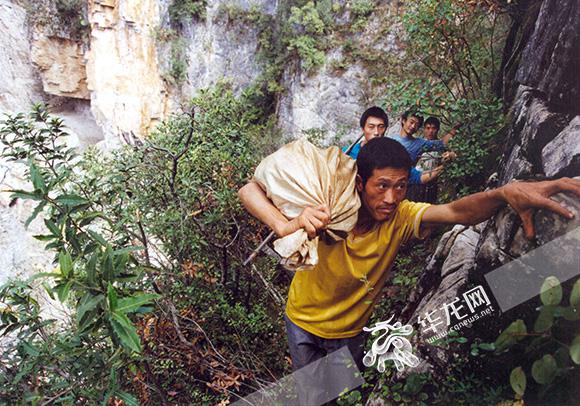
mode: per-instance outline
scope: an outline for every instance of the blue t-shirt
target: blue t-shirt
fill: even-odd
[[[421,184],[421,179],[422,171],[419,170],[413,167],[410,169],[409,180],[409,184]],[[354,146],[348,154],[350,157],[356,160],[360,151],[361,147],[361,143],[360,142],[354,145]],[[343,146],[342,151],[346,153],[347,148],[349,147],[344,147]]]
[[[439,140],[427,140],[422,138],[408,137],[402,137],[396,134],[390,134],[389,137],[399,142],[405,147],[409,154],[414,164],[415,164],[422,153],[430,151],[441,151],[445,150],[445,145],[443,141]]]

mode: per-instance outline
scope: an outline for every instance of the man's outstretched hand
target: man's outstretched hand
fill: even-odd
[[[562,192],[570,192],[580,196],[580,180],[566,178],[562,178],[557,180],[536,182],[513,182],[506,185],[502,188],[502,194],[506,202],[517,212],[521,219],[526,238],[530,239],[534,238],[535,234],[533,219],[533,213],[535,209],[542,209],[549,210],[570,219],[574,218],[574,213],[565,208],[555,201],[549,198],[553,195]]]

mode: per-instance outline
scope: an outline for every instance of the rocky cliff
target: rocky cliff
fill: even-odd
[[[570,176],[580,177],[580,83],[576,78],[580,65],[580,6],[573,0],[531,1],[526,4],[525,13],[514,15],[511,33],[515,41],[507,41],[498,88],[506,101],[510,101],[508,131],[503,157],[498,168],[499,185],[518,179]],[[516,214],[509,208],[504,209],[486,223],[473,227],[457,226],[443,236],[403,314],[405,320],[414,323],[427,312],[437,309],[461,296],[470,286],[483,285],[488,293],[492,291],[483,275],[580,226],[580,204],[578,200],[563,194],[555,198],[576,213],[576,219],[568,221],[554,214],[540,211],[535,216],[537,236],[535,241],[526,240]],[[500,331],[514,319],[525,317],[535,307],[524,304],[502,315],[494,301],[496,311],[493,316],[474,323],[472,328],[464,328],[460,334],[493,342]],[[442,372],[453,355],[440,348],[422,343],[434,333],[419,331],[416,341],[424,358],[423,368]],[[513,278],[531,278],[524,274]],[[519,61],[514,68],[513,61]]]

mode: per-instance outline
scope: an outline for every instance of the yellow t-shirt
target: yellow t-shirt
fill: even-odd
[[[291,284],[286,309],[286,313],[290,320],[303,329],[320,337],[332,339],[352,337],[360,333],[370,317],[375,304],[379,297],[400,246],[414,236],[420,238],[419,231],[422,215],[429,204],[411,202],[404,199],[391,219],[378,225],[374,229],[363,235],[355,237],[350,233],[348,238],[330,245],[320,241],[318,248],[319,262],[313,270],[296,272]]]

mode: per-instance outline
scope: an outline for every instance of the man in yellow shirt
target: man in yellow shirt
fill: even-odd
[[[319,262],[313,270],[296,273],[291,284],[286,311],[287,332],[294,369],[298,369],[346,345],[361,371],[364,340],[362,332],[378,299],[400,246],[412,237],[420,238],[426,235],[431,227],[446,224],[477,224],[491,217],[497,209],[509,204],[521,217],[526,236],[531,239],[534,235],[532,216],[534,209],[541,208],[550,210],[570,219],[573,214],[548,197],[564,190],[580,195],[580,181],[566,178],[550,181],[529,183],[514,182],[493,190],[473,194],[447,204],[433,205],[404,200],[412,161],[404,147],[396,141],[388,138],[373,138],[361,149],[357,162],[356,186],[362,202],[356,226],[345,240],[329,245],[320,241],[318,250]],[[276,232],[279,237],[288,235],[303,227],[311,239],[328,224],[332,215],[326,206],[305,208],[299,217],[289,220],[268,200],[265,193],[257,183],[251,182],[239,190],[240,199],[248,211]]]

